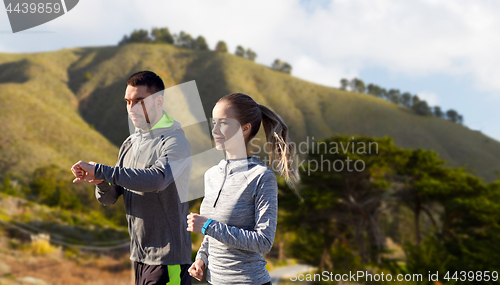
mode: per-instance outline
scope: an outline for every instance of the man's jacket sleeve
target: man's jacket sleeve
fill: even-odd
[[[163,145],[160,151],[160,155],[151,167],[142,169],[138,168],[127,168],[118,166],[112,167],[100,164],[97,164],[95,170],[95,178],[121,187],[139,192],[157,192],[165,189],[181,175],[185,171],[190,171],[192,163],[191,152],[187,138],[178,136],[169,138],[167,143]]]
[[[115,203],[119,197],[119,196],[123,194],[123,188],[119,186],[115,185],[111,185],[104,181],[103,182],[97,185],[96,186],[95,191],[95,195],[98,201],[105,206],[107,206]]]
[[[98,201],[99,202],[105,206],[107,206],[115,203],[119,197],[123,194],[123,187],[116,185],[110,185],[112,184],[105,181],[101,183],[96,185],[95,188],[95,196]],[[123,148],[123,144],[121,148],[120,148],[118,157],[119,159],[122,154],[124,149]],[[115,165],[118,165],[118,161],[117,164]]]

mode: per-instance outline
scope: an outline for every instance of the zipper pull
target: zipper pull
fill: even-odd
[[[220,196],[223,186],[224,186],[227,175],[227,167],[230,161],[228,159],[226,162],[224,174],[224,178],[219,191],[216,199],[213,206],[215,208],[216,205]]]

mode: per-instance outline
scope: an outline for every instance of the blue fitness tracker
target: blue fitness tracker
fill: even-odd
[[[212,219],[208,219],[204,225],[203,226],[201,230],[201,233],[205,235],[206,230],[210,224],[213,220]]]

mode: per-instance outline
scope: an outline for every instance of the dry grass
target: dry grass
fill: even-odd
[[[69,284],[76,285],[105,284],[117,284],[130,285],[132,279],[130,262],[127,255],[116,257],[81,257],[76,260],[59,257],[52,255],[40,255],[25,251],[10,251],[3,249],[1,250],[2,258],[0,262],[0,268],[5,268],[0,277],[0,284],[25,284],[25,280],[43,280],[45,284],[60,285],[65,285]],[[9,265],[7,267],[3,266],[5,264]]]

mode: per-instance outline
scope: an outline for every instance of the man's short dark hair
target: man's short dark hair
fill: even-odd
[[[146,86],[149,93],[154,94],[164,90],[165,88],[164,84],[162,80],[158,75],[153,72],[149,71],[143,71],[133,74],[126,82],[127,86],[131,86],[135,87],[140,86]],[[163,91],[159,94],[163,96]]]

